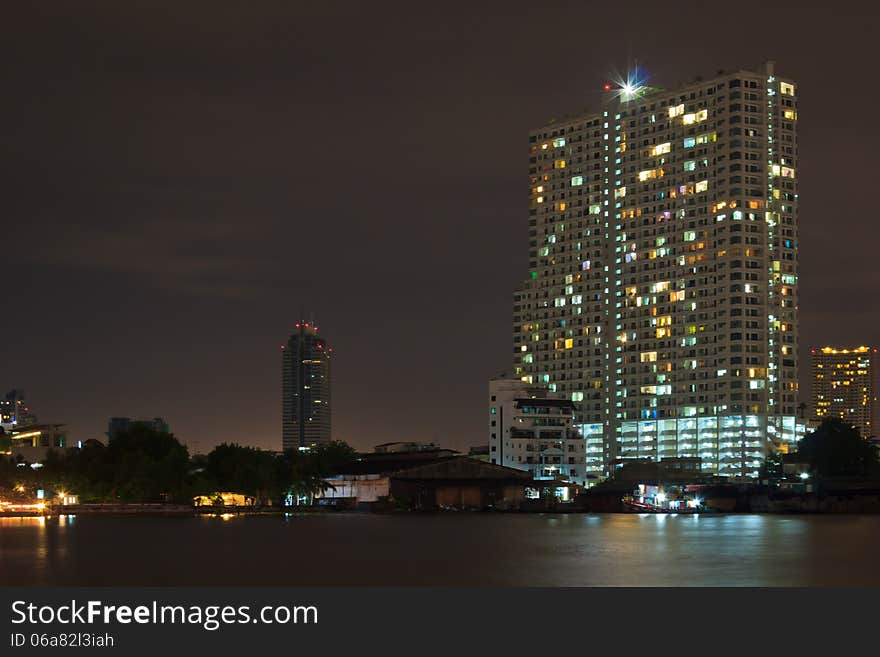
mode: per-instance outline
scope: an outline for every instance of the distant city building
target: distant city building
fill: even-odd
[[[37,423],[37,418],[30,410],[25,399],[24,390],[13,389],[4,396],[0,401],[0,428],[8,431],[17,426],[22,426]]]
[[[562,479],[584,486],[589,485],[596,477],[588,477],[586,469],[586,445],[584,437],[575,427],[575,406],[571,400],[542,388],[527,384],[518,379],[499,378],[489,381],[489,462],[530,472],[535,479]]]
[[[36,415],[32,412],[26,400],[24,390],[12,389],[0,401],[0,434],[4,434],[6,448],[0,447],[0,453],[31,463],[40,463],[50,450],[62,451],[68,448],[67,431],[64,424],[50,423],[38,423]]]
[[[315,445],[325,444],[331,441],[331,390],[330,371],[331,349],[317,331],[317,327],[307,322],[300,322],[295,325],[295,330],[282,350],[282,444],[284,450],[302,448]]]
[[[434,451],[441,448],[436,443],[404,442],[390,442],[374,446],[374,453],[404,453],[424,451]]]
[[[863,437],[871,438],[877,435],[876,425],[877,409],[877,349],[864,346],[849,348],[825,347],[811,350],[813,382],[813,400],[812,417],[817,423],[829,417],[837,417],[858,429]]]
[[[803,435],[804,425],[798,422],[798,99],[796,82],[778,75],[770,61],[762,67],[724,72],[670,90],[648,86],[635,72],[619,84],[606,85],[604,99],[594,110],[553,120],[528,135],[528,270],[514,296],[513,346],[516,377],[559,393],[575,403],[577,424],[587,439],[589,472],[607,476],[629,460],[700,457],[703,472],[735,477],[757,477],[769,450],[785,451]]]
[[[150,419],[134,419],[127,417],[113,417],[109,419],[107,437],[111,440],[121,433],[140,427],[147,428],[157,432],[166,433],[170,432],[168,423],[162,417],[157,417]]]

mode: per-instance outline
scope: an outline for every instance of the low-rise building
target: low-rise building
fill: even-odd
[[[210,495],[198,495],[193,498],[193,503],[195,507],[204,506],[245,507],[255,506],[257,497],[241,493],[229,492],[217,492]]]
[[[586,470],[586,440],[574,425],[575,407],[572,401],[548,390],[527,384],[517,379],[501,377],[489,381],[489,462],[495,464],[527,471],[536,479],[560,479],[588,487],[597,480]]]
[[[398,453],[394,459],[369,458],[375,454],[362,455],[358,460],[339,468],[337,473],[326,480],[332,486],[315,497],[319,504],[367,507],[387,505],[422,510],[444,508],[469,509],[498,508],[518,509],[526,497],[527,491],[535,488],[537,484],[527,472],[484,462],[467,456],[434,452],[428,457],[425,452]]]
[[[42,462],[50,450],[62,451],[67,449],[68,445],[66,425],[54,423],[42,423],[22,426],[17,426],[6,431],[6,435],[9,439],[7,455],[15,459],[33,463]]]

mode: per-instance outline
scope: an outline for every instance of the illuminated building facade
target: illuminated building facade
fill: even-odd
[[[586,471],[585,440],[575,425],[575,405],[571,400],[544,388],[527,384],[520,380],[503,377],[489,381],[489,462],[530,472],[534,479],[563,479],[586,487],[590,482]]]
[[[19,426],[6,432],[9,438],[10,444],[7,454],[15,458],[19,458],[31,463],[43,461],[50,450],[61,452],[67,449],[67,431],[64,424],[45,424],[29,424],[25,426]]]
[[[797,99],[795,82],[776,76],[772,62],[758,70],[738,70],[667,91],[646,86],[633,74],[628,81],[606,86],[601,109],[552,122],[529,134],[529,275],[514,296],[514,369],[524,382],[549,388],[573,401],[585,440],[587,472],[606,476],[626,460],[700,457],[704,472],[754,478],[769,449],[786,449],[804,433],[796,412],[798,402]]]
[[[282,442],[284,450],[301,448],[328,443],[331,439],[331,409],[330,362],[332,350],[318,333],[316,326],[307,322],[299,322],[286,345],[282,347]]]
[[[813,385],[813,400],[812,417],[817,423],[829,417],[837,417],[858,429],[864,438],[876,437],[877,385],[877,350],[863,345],[852,348],[825,347],[811,350]]]

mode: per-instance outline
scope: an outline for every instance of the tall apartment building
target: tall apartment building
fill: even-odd
[[[489,381],[489,462],[527,471],[536,479],[563,479],[586,486],[592,483],[586,472],[585,441],[575,425],[575,407],[571,400],[541,387],[527,384],[520,380],[502,377]]]
[[[626,460],[700,456],[704,471],[733,476],[756,476],[769,448],[786,450],[804,431],[795,418],[798,401],[797,99],[795,82],[777,76],[770,62],[759,70],[737,70],[671,90],[648,87],[633,78],[615,88],[607,84],[600,109],[552,122],[529,134],[529,274],[514,296],[514,369],[523,381],[566,395],[577,406],[577,417],[587,441],[587,469],[605,476]]]
[[[813,398],[812,417],[817,423],[829,417],[838,417],[858,429],[863,437],[870,438],[877,436],[876,422],[877,400],[877,350],[866,346],[850,348],[825,347],[811,350],[813,385]]]
[[[331,408],[330,363],[332,350],[318,333],[317,327],[307,322],[300,322],[295,325],[295,330],[282,350],[282,444],[284,450],[308,447],[329,442],[331,438]]]

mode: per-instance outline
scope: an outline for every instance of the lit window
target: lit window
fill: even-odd
[[[696,141],[697,144],[702,144],[713,143],[717,141],[717,134],[713,132],[714,133],[705,133],[697,136]]]
[[[661,177],[664,175],[663,169],[653,169],[651,170],[646,170],[639,172],[639,179],[641,183],[647,180],[656,178]]]
[[[780,82],[780,93],[784,95],[788,95],[793,96],[795,95],[795,89],[794,85],[784,82]]]
[[[696,113],[685,114],[682,119],[683,125],[689,125],[700,122],[705,121],[707,118],[708,114],[707,110],[704,109]]]
[[[653,147],[650,151],[650,156],[656,156],[664,154],[670,153],[671,149],[671,145],[668,141],[667,143],[660,144]]]
[[[583,176],[575,176],[571,178],[571,186],[580,186],[583,184],[584,180]]]

